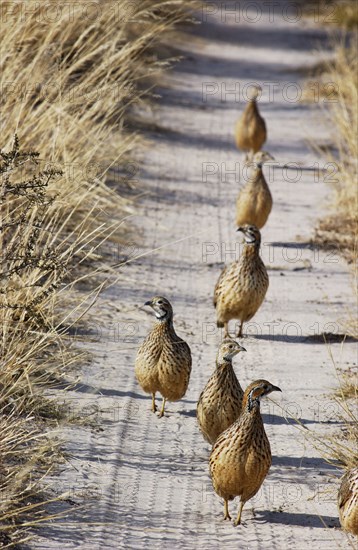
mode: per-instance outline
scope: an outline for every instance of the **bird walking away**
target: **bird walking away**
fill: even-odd
[[[161,296],[156,296],[144,304],[154,310],[156,318],[156,323],[138,350],[135,365],[136,378],[144,391],[152,395],[152,412],[157,411],[155,400],[156,392],[160,392],[163,397],[162,407],[159,416],[163,417],[166,401],[177,401],[185,395],[188,387],[191,370],[192,361],[190,347],[175,332],[173,324],[173,310],[169,301]]]
[[[267,381],[261,379],[250,384],[244,394],[241,413],[238,419],[225,431],[219,436],[214,445],[211,453],[209,465],[210,473],[215,492],[224,500],[224,519],[231,519],[228,507],[228,502],[238,496],[240,497],[240,504],[235,526],[240,524],[243,507],[259,490],[270,469],[272,459],[270,445],[264,427],[260,411],[260,399],[273,391],[281,391],[281,389]]]
[[[342,478],[338,494],[338,505],[340,522],[343,529],[355,535],[358,535],[358,466],[347,471]]]
[[[261,234],[257,227],[253,225],[246,224],[246,225],[238,227],[237,231],[243,232],[245,243],[240,258],[228,266],[224,268],[217,282],[214,292],[214,305],[216,309],[217,317],[217,327],[224,327],[225,337],[229,337],[228,325],[230,320],[235,319],[240,320],[240,327],[238,337],[242,336],[243,323],[249,321],[255,314],[261,305],[265,297],[269,284],[268,274],[259,254],[261,239]]]
[[[267,133],[265,121],[260,114],[257,105],[257,98],[262,89],[255,85],[251,98],[247,104],[241,116],[236,123],[235,132],[235,139],[237,147],[246,153],[246,160],[250,160],[255,153],[261,149],[267,138]]]
[[[225,339],[221,344],[218,351],[215,370],[201,394],[197,406],[197,418],[200,429],[205,439],[211,444],[215,442],[218,436],[232,424],[240,414],[243,395],[243,391],[234,371],[232,363],[233,357],[242,351],[247,351],[241,345],[234,340],[230,339]]]
[[[254,154],[252,170],[246,183],[239,193],[236,204],[236,222],[238,226],[249,224],[255,225],[260,229],[265,225],[272,208],[272,196],[263,172],[263,163],[274,159],[268,152],[260,151]]]

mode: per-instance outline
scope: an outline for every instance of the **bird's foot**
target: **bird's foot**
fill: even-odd
[[[158,416],[160,417],[158,418],[162,418],[164,415],[166,400],[167,399],[163,398],[163,402],[162,405],[161,410]]]
[[[229,513],[228,502],[227,500],[224,500],[224,522],[227,519],[231,520],[231,517]]]
[[[234,522],[234,526],[237,526],[241,524],[241,519],[243,507],[244,506],[244,502],[242,502],[241,501],[240,506],[238,513],[237,518]]]

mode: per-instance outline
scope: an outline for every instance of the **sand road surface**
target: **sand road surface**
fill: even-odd
[[[273,21],[267,3],[209,2],[201,22],[178,47],[184,55],[158,92],[162,95],[152,113],[146,113],[152,146],[146,153],[138,185],[143,192],[134,221],[134,233],[126,255],[141,257],[122,268],[123,277],[102,296],[90,317],[92,341],[86,346],[95,353],[93,363],[83,368],[80,384],[69,394],[75,409],[95,422],[95,428],[72,426],[60,429],[69,457],[54,483],[56,491],[70,491],[66,518],[43,527],[31,547],[45,549],[208,549],[293,550],[349,548],[349,541],[339,528],[336,504],[339,470],[323,461],[306,436],[309,429],[323,438],[339,429],[339,408],[330,395],[337,384],[328,347],[318,335],[341,332],[338,323],[353,300],[347,266],[337,254],[318,250],[310,244],[314,224],[326,207],[331,173],[308,143],[329,143],[330,133],[319,106],[298,101],[303,81],[303,70],[329,54],[326,34],[316,23],[287,17],[287,2],[276,2]],[[265,147],[276,159],[277,166],[265,169],[274,199],[273,211],[262,233],[262,255],[269,271],[270,285],[265,303],[245,330],[248,335],[242,340],[247,352],[234,360],[235,370],[243,387],[256,378],[266,378],[283,390],[261,406],[273,456],[273,466],[259,494],[245,506],[242,527],[222,521],[223,504],[211,487],[207,463],[210,450],[198,431],[195,416],[196,400],[213,369],[217,347],[223,334],[216,328],[211,295],[222,266],[236,257],[241,249],[233,221],[243,156],[234,148],[233,125],[244,104],[246,84],[257,81],[264,90],[259,105],[268,127],[268,140]],[[155,294],[167,295],[173,305],[177,332],[192,346],[193,368],[189,389],[183,401],[168,404],[166,417],[161,420],[150,412],[150,399],[134,380],[135,351],[154,321],[152,315],[140,307]],[[356,346],[337,337],[330,347],[337,366],[351,365],[355,357]],[[292,417],[297,417],[303,426],[299,429]],[[237,500],[229,508],[235,514]],[[314,53],[319,42],[323,51]],[[262,10],[257,18],[255,4]]]

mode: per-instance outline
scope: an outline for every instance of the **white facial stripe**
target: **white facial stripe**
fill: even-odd
[[[245,238],[246,242],[250,244],[255,242],[256,241],[255,237],[254,237],[250,235],[245,235]]]

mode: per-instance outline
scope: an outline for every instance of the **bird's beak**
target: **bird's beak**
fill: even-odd
[[[240,226],[237,228],[237,232],[243,232],[244,234],[244,227]]]
[[[144,306],[152,306],[152,301],[151,300],[146,302],[145,301]]]
[[[270,391],[278,391],[282,392],[282,391],[279,387],[275,386],[272,386],[272,390]]]
[[[246,352],[247,351],[244,347],[240,346],[239,349],[239,351],[243,351]]]

